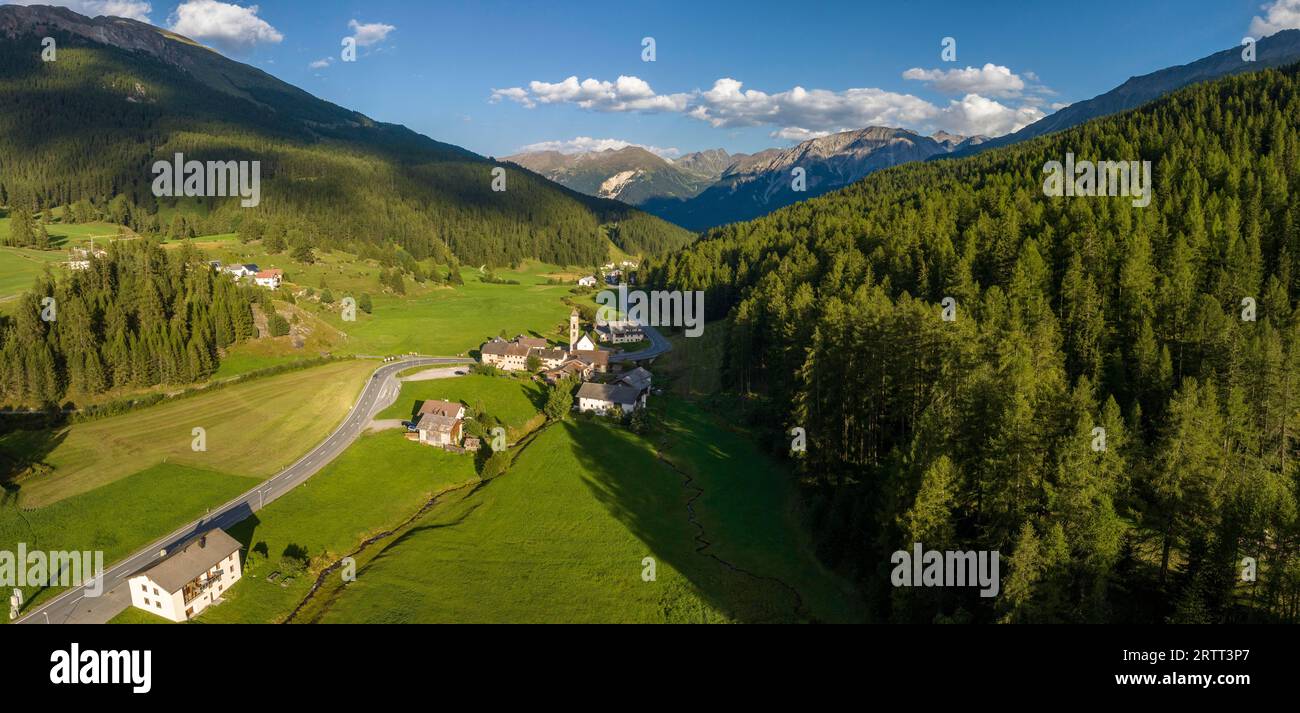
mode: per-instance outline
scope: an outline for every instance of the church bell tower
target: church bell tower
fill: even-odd
[[[573,354],[576,349],[580,330],[579,313],[575,306],[571,313],[569,319],[569,353]]]

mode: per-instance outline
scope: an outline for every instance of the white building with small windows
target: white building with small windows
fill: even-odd
[[[132,605],[175,622],[181,622],[191,619],[208,607],[220,601],[222,596],[242,575],[239,553],[241,544],[221,529],[214,529],[204,533],[129,579],[128,583]]]

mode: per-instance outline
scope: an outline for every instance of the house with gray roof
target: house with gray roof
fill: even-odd
[[[128,582],[132,605],[175,622],[181,622],[191,619],[208,607],[220,601],[223,594],[243,576],[239,555],[241,544],[219,527],[203,533],[130,578]]]

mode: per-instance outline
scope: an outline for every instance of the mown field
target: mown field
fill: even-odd
[[[0,437],[0,449],[22,453],[51,467],[53,472],[21,482],[17,497],[23,508],[43,507],[64,498],[83,493],[162,462],[256,477],[269,477],[325,438],[349,410],[366,378],[377,366],[373,361],[340,361],[220,388],[211,393],[180,399],[126,414],[72,425],[57,431],[19,431]],[[192,448],[194,427],[205,429],[206,451],[196,452]]]

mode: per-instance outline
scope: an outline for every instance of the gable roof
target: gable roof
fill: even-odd
[[[508,342],[498,339],[483,344],[479,352],[486,355],[526,357],[530,350],[527,346],[514,342]]]
[[[585,382],[578,388],[577,397],[603,401],[618,404],[631,404],[636,402],[640,394],[636,389],[620,384],[603,384],[592,382]]]
[[[652,379],[651,373],[642,367],[638,367],[622,376],[620,381],[639,391],[650,387]]]
[[[417,425],[417,430],[445,433],[451,433],[459,422],[457,418],[434,413],[427,413],[422,415]]]
[[[427,400],[422,403],[419,412],[421,415],[432,414],[452,418],[456,418],[461,412],[463,408],[462,404],[441,400]]]
[[[177,592],[187,583],[192,581],[207,572],[220,562],[241,549],[240,543],[221,529],[217,528],[203,533],[158,563],[140,572],[169,593]]]
[[[598,366],[607,366],[609,362],[609,352],[600,350],[575,350],[573,353],[576,357],[590,364]]]
[[[544,360],[565,360],[568,356],[568,352],[561,349],[538,349],[536,352],[536,356]]]

